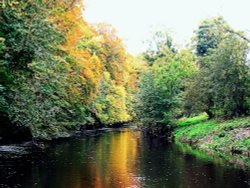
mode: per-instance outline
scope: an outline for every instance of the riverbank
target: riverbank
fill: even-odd
[[[190,145],[194,148],[196,148],[211,154],[215,154],[221,156],[225,158],[230,158],[229,155],[239,156],[243,159],[239,161],[245,163],[250,167],[249,155],[250,157],[250,117],[238,118],[226,121],[218,120],[208,120],[206,114],[191,118],[183,119],[178,121],[177,126],[173,134],[174,134],[175,140],[182,143],[186,143]]]
[[[63,143],[68,141],[72,139],[83,138],[88,138],[90,137],[95,138],[110,132],[122,131],[127,129],[128,128],[132,131],[136,131],[137,129],[136,127],[128,126],[129,125],[125,125],[122,127],[101,128],[91,129],[87,129],[79,131],[74,131],[70,132],[69,136],[61,137],[54,138],[50,140],[32,140],[21,142],[0,143],[0,160],[3,159],[8,159],[13,160],[24,157],[33,155],[35,152],[36,154],[35,155],[39,155],[46,150],[46,148],[50,147],[51,145]]]

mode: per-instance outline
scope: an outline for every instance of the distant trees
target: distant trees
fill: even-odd
[[[250,72],[247,56],[249,52],[249,41],[243,32],[237,31],[230,27],[226,21],[221,17],[217,17],[204,20],[196,31],[193,40],[193,47],[190,51],[186,50],[177,50],[174,46],[170,37],[162,32],[156,32],[151,43],[151,47],[144,55],[145,60],[148,64],[148,69],[141,77],[139,85],[138,98],[138,116],[143,126],[156,128],[160,126],[164,128],[174,124],[173,122],[176,117],[187,116],[197,113],[206,112],[210,118],[217,117],[230,118],[238,116],[246,115],[250,113],[250,86],[249,88]]]

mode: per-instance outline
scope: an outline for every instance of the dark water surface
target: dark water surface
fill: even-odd
[[[85,136],[73,138],[49,145],[43,153],[32,151],[33,158],[29,155],[25,155],[14,160],[8,159],[0,159],[0,187],[21,187],[28,188],[32,187],[45,188],[130,188],[145,187],[153,188],[231,188],[250,187],[250,173],[249,169],[242,169],[233,167],[224,162],[219,159],[212,159],[201,153],[193,154],[195,153],[179,144],[171,144],[159,139],[151,139],[143,137],[141,133],[127,129],[108,132],[98,136]]]

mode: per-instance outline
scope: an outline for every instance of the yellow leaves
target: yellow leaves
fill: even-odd
[[[102,71],[103,73],[104,68],[100,60],[97,56],[94,55],[90,58],[89,63],[89,67],[93,73],[95,77],[96,81],[96,83],[99,82],[102,76]]]
[[[96,88],[95,84],[96,85],[99,81],[101,77],[101,73],[100,69],[102,69],[101,63],[97,56],[92,56],[89,51],[78,48],[79,41],[84,37],[88,36],[89,37],[93,37],[94,33],[91,28],[84,20],[82,17],[81,7],[77,4],[73,4],[73,6],[69,8],[66,12],[56,14],[59,26],[59,28],[61,24],[63,31],[65,26],[67,28],[66,39],[65,43],[62,45],[62,49],[66,51],[70,56],[74,58],[74,59],[78,65],[77,66],[79,70],[82,74],[79,79],[83,82],[87,82],[91,87]]]
[[[101,112],[105,107],[105,105],[100,103],[96,103],[95,107],[96,109],[96,111]]]
[[[86,69],[82,71],[84,77],[88,79],[89,80],[93,80],[94,76],[93,72],[91,70],[87,69]]]
[[[73,95],[80,95],[80,92],[76,87],[70,86],[70,90]]]
[[[110,80],[110,73],[106,71],[103,73],[104,80]]]
[[[64,46],[65,46],[66,50],[76,49],[78,43],[81,39],[83,36],[83,32],[79,29],[81,28],[76,27],[72,28],[72,30],[70,32],[69,31],[66,37],[66,42]]]
[[[70,1],[62,1],[56,0],[57,6],[61,6],[63,11],[57,11],[54,18],[52,18],[57,26],[65,36],[65,42],[59,47],[67,53],[70,58],[66,68],[70,72],[69,76],[69,80],[73,80],[79,82],[79,85],[75,84],[70,87],[71,94],[82,97],[82,103],[91,105],[97,97],[98,99],[95,103],[95,107],[99,118],[108,123],[128,121],[131,117],[128,112],[127,99],[133,95],[128,94],[128,87],[135,87],[137,82],[137,75],[138,71],[133,67],[132,55],[129,59],[121,40],[116,34],[116,30],[111,26],[107,24],[98,24],[94,26],[90,26],[84,19],[82,16],[82,5],[75,2],[67,3]]]
[[[81,3],[72,1],[74,0],[69,0],[65,1],[59,1],[53,2],[55,9],[54,7],[55,14],[54,12],[54,16],[52,19],[57,26],[63,33],[67,33],[68,31],[72,29],[72,27],[76,27],[78,25],[86,25],[86,23],[82,17],[82,7]]]
[[[84,77],[80,75],[79,77],[82,82],[85,82],[86,80]]]
[[[101,64],[100,59],[94,54],[90,59],[90,61],[91,65],[98,66],[102,65]]]
[[[89,66],[92,71],[96,73],[96,75],[101,75],[101,71],[102,73],[104,68],[103,65],[100,60],[96,55],[94,55],[90,58],[89,62]]]
[[[101,119],[107,123],[121,122],[125,122],[131,119],[131,117],[128,113],[126,104],[127,92],[124,86],[116,85],[114,81],[110,79],[110,75],[108,72],[104,72],[104,77],[106,84],[108,84],[104,90],[108,93],[104,96],[98,98],[102,98],[101,99],[95,103],[95,107],[100,117],[106,117],[107,114],[109,118],[107,119]]]
[[[103,67],[100,61],[97,56],[93,56],[88,60],[90,61],[85,62],[84,66],[84,70],[82,72],[84,77],[88,79],[88,81],[95,85],[97,85],[99,82],[101,80]]]
[[[87,62],[88,64],[90,57],[91,59],[91,56],[89,52],[78,49],[73,49],[75,50],[69,50],[68,53],[72,56],[73,56],[75,60],[76,60],[79,65],[81,65],[85,66],[86,64]]]
[[[114,94],[110,94],[106,97],[109,102],[110,107],[110,116],[114,118],[115,118],[116,121],[124,122],[128,121],[130,117],[127,111],[126,102],[125,104],[126,98],[126,92],[124,87],[120,86],[115,86],[113,92],[114,90]]]

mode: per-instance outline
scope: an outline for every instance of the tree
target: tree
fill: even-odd
[[[169,33],[164,31],[155,31],[153,35],[151,40],[147,41],[149,46],[147,51],[144,53],[143,54],[146,61],[149,65],[150,66],[152,66],[153,65],[155,61],[159,60],[161,58],[165,58],[166,61],[168,61],[167,59],[171,60],[175,54],[176,54],[177,50],[173,43],[173,40]]]
[[[172,49],[176,49],[166,41],[165,43],[161,42],[162,46],[158,48],[161,51],[156,51],[154,56],[153,65],[151,59],[153,58],[148,59],[148,55],[145,60],[149,61],[149,66],[147,71],[142,75],[139,83],[138,100],[138,116],[142,124],[152,130],[160,131],[160,134],[164,132],[170,133],[173,127],[175,117],[179,114],[181,110],[182,104],[181,94],[184,89],[184,84],[185,80],[193,74],[195,70],[195,65],[193,62],[193,58],[191,53],[187,51],[180,51],[178,54],[177,50]],[[158,44],[158,41],[155,42]]]
[[[247,88],[247,83],[249,68],[247,65],[247,59],[248,47],[246,37],[244,37],[244,33],[235,31],[221,18],[214,18],[211,20],[205,20],[200,27],[196,35],[196,46],[199,68],[199,72],[191,79],[186,84],[186,90],[184,94],[185,103],[185,107],[188,113],[206,111],[210,118],[216,116],[230,117],[247,114],[248,109],[246,99],[248,95]]]
[[[216,111],[215,113],[223,115],[229,117],[242,115],[246,115],[247,112],[246,99],[250,95],[247,91],[247,82],[249,69],[246,64],[247,60],[246,58],[249,51],[248,45],[245,41],[234,35],[230,35],[219,44],[217,48],[213,52],[209,59],[210,63],[211,61],[210,75],[208,75],[213,83],[213,93],[214,107]]]
[[[102,126],[128,121],[131,119],[128,97],[132,98],[131,86],[135,87],[135,80],[131,77],[133,70],[131,64],[127,59],[127,54],[121,41],[112,26],[105,24],[98,24],[98,26],[91,26],[84,19],[82,15],[82,2],[73,0],[61,1],[40,0],[28,1],[16,1],[4,0],[1,4],[0,21],[1,25],[0,32],[0,106],[0,118],[4,116],[11,120],[12,125],[16,125],[27,128],[35,139],[49,139],[62,136],[67,136],[71,130],[75,130],[103,122]],[[104,100],[105,104],[99,108],[103,104]]]
[[[193,40],[197,55],[200,56],[210,55],[209,54],[211,49],[213,49],[217,47],[217,46],[224,37],[227,32],[225,32],[225,28],[229,28],[229,27],[225,20],[221,17],[213,17],[213,18],[202,21],[198,28],[195,32],[195,36]]]

